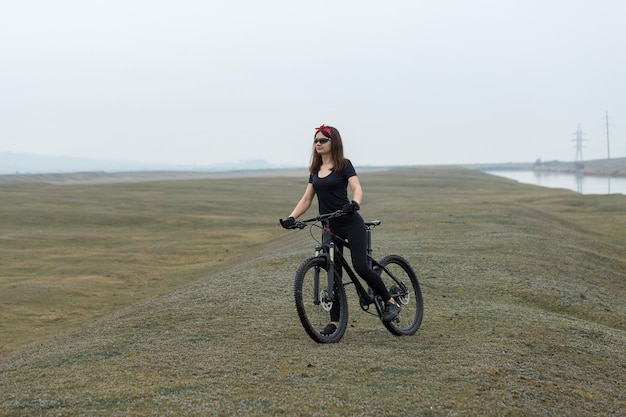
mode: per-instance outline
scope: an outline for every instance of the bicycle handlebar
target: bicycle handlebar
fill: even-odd
[[[296,221],[293,227],[294,228],[302,229],[306,227],[308,223],[317,222],[327,220],[334,218],[345,216],[347,213],[342,210],[338,210],[331,213],[321,214],[315,217],[309,219],[303,220],[296,220]]]

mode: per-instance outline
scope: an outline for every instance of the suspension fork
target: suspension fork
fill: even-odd
[[[323,240],[323,244],[325,244],[328,249],[328,261],[327,288],[329,300],[334,300],[334,291],[335,269],[335,256],[336,248],[335,244],[332,239],[331,231],[328,225],[324,226]]]
[[[320,302],[328,301],[332,301],[334,298],[335,262],[335,254],[336,246],[332,240],[328,226],[325,226],[322,240],[324,244],[315,246],[315,256],[318,257],[325,246],[328,249],[321,256],[326,257],[328,270],[327,277],[327,292],[329,300],[320,300],[320,273],[321,269],[318,265],[314,269],[314,281],[313,285],[314,299],[314,304],[319,306]]]
[[[335,255],[335,245],[332,241],[329,245],[328,271],[328,278],[327,283],[328,287],[328,295],[330,300],[334,300],[334,291],[335,259],[334,261]]]
[[[328,300],[320,300],[320,273],[323,269],[321,267],[317,266],[314,267],[313,293],[314,298],[313,303],[318,306],[321,302],[332,301],[334,298],[335,265],[334,258],[335,245],[331,243],[329,247],[329,253],[321,255],[327,258],[328,267],[327,280],[327,288]],[[316,254],[318,253],[316,250]]]
[[[318,266],[314,267],[313,291],[314,300],[313,301],[315,305],[319,305],[320,304],[319,293],[319,283],[320,269],[322,269]],[[317,245],[315,248],[315,257],[319,257],[321,249],[321,245]]]

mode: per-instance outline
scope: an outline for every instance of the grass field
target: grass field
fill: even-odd
[[[410,261],[420,278],[425,301],[424,324],[414,337],[398,338],[388,333],[376,318],[361,311],[350,290],[350,327],[339,345],[317,345],[302,331],[293,304],[293,275],[299,263],[311,254],[314,243],[307,231],[283,231],[276,222],[288,214],[305,189],[306,175],[137,182],[91,183],[87,180],[62,184],[28,182],[0,183],[0,416],[129,415],[298,415],[305,416],[602,415],[623,415],[626,404],[626,196],[590,196],[522,184],[470,170],[438,167],[401,169],[360,174],[365,196],[361,214],[384,221],[374,232],[374,254],[399,253]]]

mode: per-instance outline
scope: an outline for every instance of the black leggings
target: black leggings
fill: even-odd
[[[355,271],[368,285],[377,294],[382,297],[383,301],[389,300],[390,295],[385,285],[377,272],[376,272],[368,265],[367,256],[367,238],[365,225],[363,219],[358,212],[350,215],[331,220],[330,228],[333,233],[344,239],[348,240],[352,263]],[[333,308],[331,312],[331,321],[339,321],[338,309]],[[340,246],[338,249],[343,250]]]

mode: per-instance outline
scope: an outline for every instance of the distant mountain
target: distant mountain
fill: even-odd
[[[212,172],[267,169],[280,168],[264,160],[252,160],[203,166],[191,165],[180,165],[150,164],[120,161],[44,155],[22,153],[0,152],[0,174],[32,174],[55,173],[86,172],[109,172],[142,171],[172,170],[189,171],[208,171]]]
[[[19,174],[60,173],[90,171],[108,171],[131,170],[138,168],[136,164],[126,163],[122,162],[70,157],[51,156],[34,154],[4,152],[0,154],[0,174]]]

